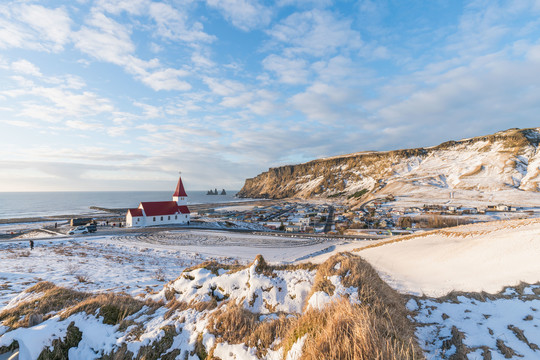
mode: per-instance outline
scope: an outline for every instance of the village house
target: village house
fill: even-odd
[[[160,225],[166,225],[189,224],[190,220],[190,212],[187,206],[187,196],[180,176],[174,193],[171,201],[141,202],[137,208],[132,209],[128,209],[126,216],[126,227],[142,227]]]

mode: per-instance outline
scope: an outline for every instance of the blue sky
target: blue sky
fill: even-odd
[[[350,1],[302,0],[255,1],[237,0],[96,0],[70,1],[3,1],[0,6],[0,191],[125,190],[167,190],[175,187],[178,169],[182,171],[186,189],[240,188],[245,180],[271,167],[352,152],[430,146],[449,140],[487,134],[514,127],[537,127],[540,123],[540,1]]]

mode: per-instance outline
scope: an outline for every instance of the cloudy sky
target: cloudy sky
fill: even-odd
[[[225,188],[238,190],[245,180],[271,167],[364,150],[383,150],[434,145],[448,140],[481,135],[515,127],[540,126],[540,1],[421,1],[239,0],[109,0],[1,1],[0,7],[0,191],[105,190],[168,190],[176,184],[177,171],[181,169],[187,189]]]

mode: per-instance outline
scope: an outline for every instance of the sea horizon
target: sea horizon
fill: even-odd
[[[171,200],[173,191],[155,191],[47,191],[25,192],[0,192],[0,219],[19,219],[63,215],[96,214],[103,213],[89,208],[93,206],[107,208],[134,208],[144,201],[162,201]],[[188,205],[211,203],[242,202],[248,200],[235,197],[239,190],[229,190],[226,195],[207,195],[207,190],[201,191],[188,191]]]

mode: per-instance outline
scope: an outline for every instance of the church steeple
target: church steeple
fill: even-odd
[[[182,181],[181,176],[179,176],[179,178],[176,189],[175,193],[173,195],[173,201],[175,201],[180,205],[187,205],[187,194],[185,191]]]

